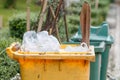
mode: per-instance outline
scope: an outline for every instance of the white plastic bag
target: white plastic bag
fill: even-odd
[[[54,36],[50,35],[49,35],[47,31],[44,31],[36,33],[35,31],[29,31],[25,33],[23,37],[22,48],[23,51],[38,52],[45,52],[50,51],[48,52],[55,51],[59,51],[60,47],[60,45],[58,41]]]

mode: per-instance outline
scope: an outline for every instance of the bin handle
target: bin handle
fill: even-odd
[[[81,45],[81,47],[88,50],[89,49],[86,43],[84,42],[83,42],[79,45]]]
[[[13,59],[14,59],[14,53],[20,49],[20,45],[17,41],[16,43],[12,43],[10,47],[6,48],[6,51],[9,57]]]
[[[99,47],[104,48],[105,48],[105,42],[101,42]]]

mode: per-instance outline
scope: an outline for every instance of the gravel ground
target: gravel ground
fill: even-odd
[[[110,72],[111,78],[114,78],[112,79],[108,79],[111,80],[120,80],[120,61],[119,63],[120,59],[120,52],[119,54],[120,50],[120,6],[119,5],[111,4],[109,13],[108,14],[107,21],[110,25],[110,33],[113,37],[114,39],[114,43],[111,48],[109,57],[108,72],[109,74]]]

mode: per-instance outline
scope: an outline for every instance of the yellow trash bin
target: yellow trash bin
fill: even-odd
[[[95,57],[94,48],[93,46],[90,46],[90,48],[88,52],[24,52],[19,50],[15,51],[13,50],[13,46],[16,44],[13,44],[13,45],[7,48],[6,50],[9,57],[18,61],[20,65],[20,69],[21,77],[22,80],[89,80],[90,70],[90,61],[95,61]],[[63,44],[65,45],[61,45],[61,48],[65,48],[68,44],[67,45]]]

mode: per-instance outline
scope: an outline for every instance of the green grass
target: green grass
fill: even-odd
[[[0,80],[10,80],[10,78],[14,76],[15,75],[17,75],[15,74],[19,72],[19,64],[15,61],[9,58],[6,53],[6,49],[9,45],[10,46],[11,43],[18,41],[21,41],[18,39],[10,37],[9,32],[9,31],[8,27],[4,27],[4,28],[0,30]]]
[[[26,0],[17,0],[16,5],[16,9],[6,9],[2,6],[4,6],[4,1],[2,0],[0,0],[0,16],[4,17],[3,18],[3,26],[9,26],[7,24],[10,17],[11,16],[18,13],[22,12],[26,12],[27,7]],[[32,0],[30,6],[31,11],[34,12],[39,12],[40,10],[40,6],[35,5],[34,1],[36,0]]]

